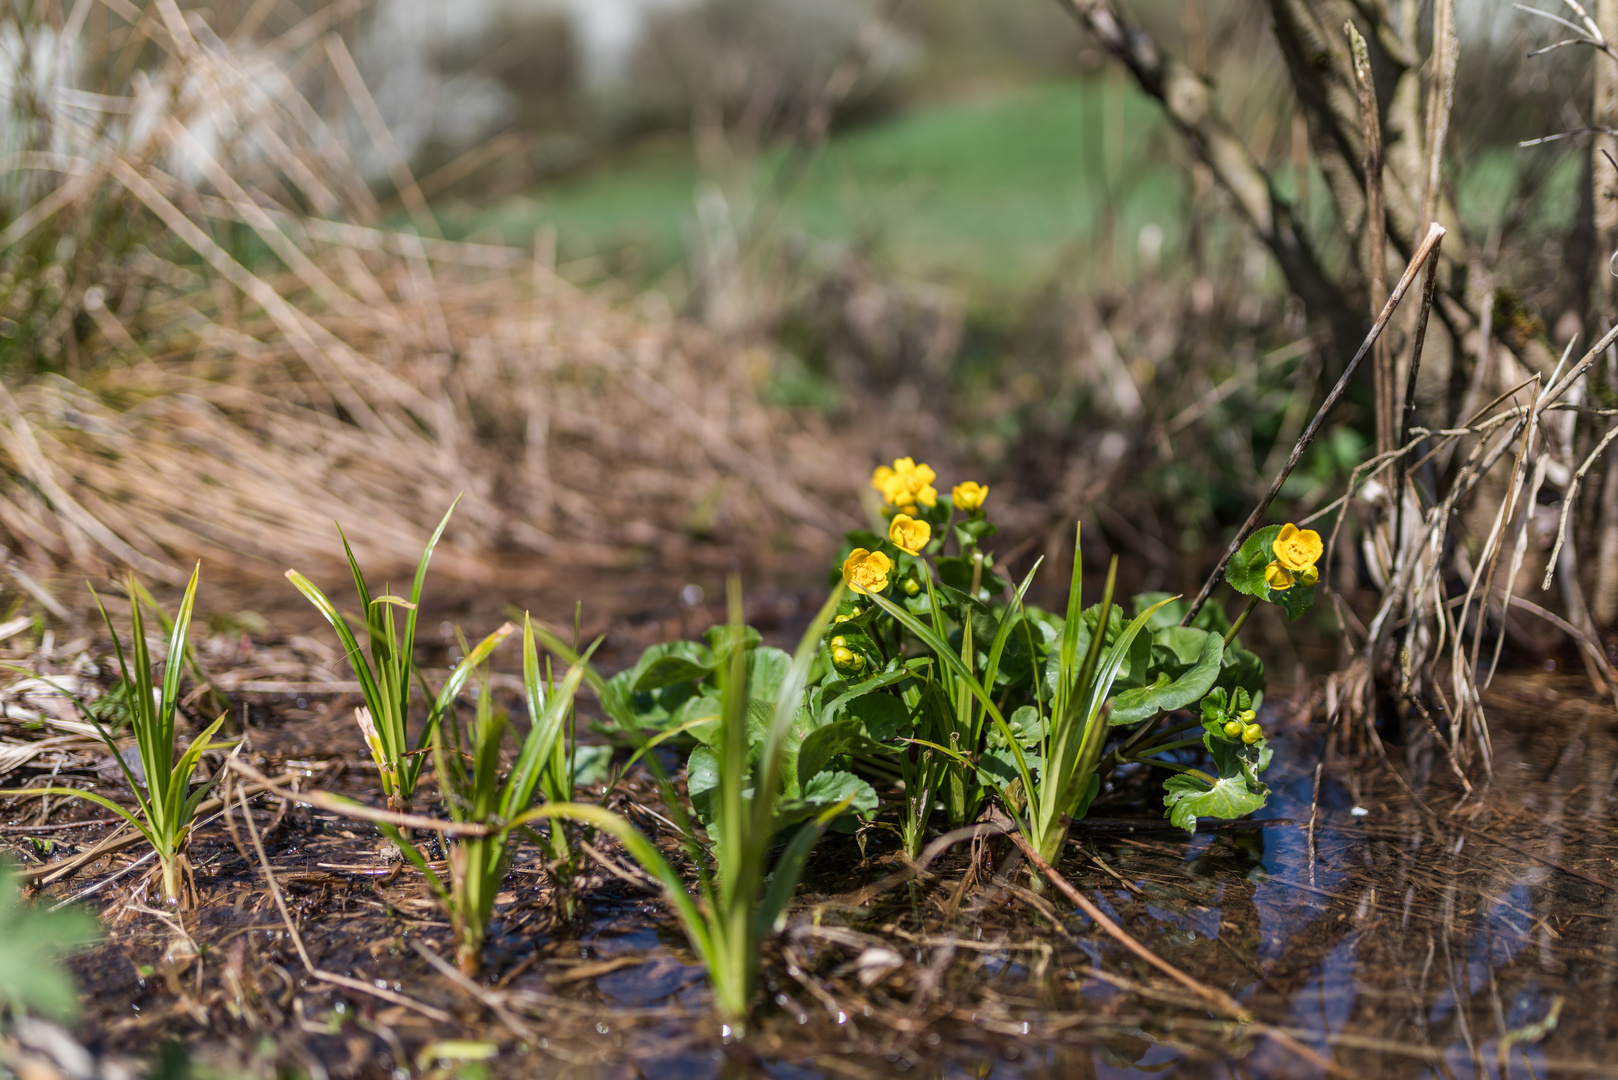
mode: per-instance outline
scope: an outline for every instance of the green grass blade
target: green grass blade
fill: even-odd
[[[761,758],[762,771],[754,797],[753,824],[761,843],[767,844],[774,827],[774,800],[781,781],[781,759],[787,734],[803,700],[803,693],[823,635],[841,600],[845,585],[839,584],[807,628],[794,654],[792,662],[780,685],[776,698],[770,727]],[[735,651],[739,657],[744,651],[738,647]]]
[[[484,663],[492,652],[517,628],[508,621],[488,635],[469,651],[450,673],[434,704],[434,713],[442,713],[459,695],[475,670]]]
[[[912,614],[878,594],[868,594],[870,598],[896,619],[931,650],[944,666],[951,668],[971,694],[983,705],[985,713],[1011,748],[1019,774],[1027,790],[1034,791],[1033,779],[1015,736],[988,692],[966,667],[948,644]]]
[[[162,825],[171,830],[171,836],[178,837],[179,832],[189,825],[192,816],[185,811],[188,805],[193,807],[201,802],[200,797],[188,798],[190,791],[189,781],[196,768],[202,754],[210,748],[210,739],[219,730],[226,717],[222,714],[192,742],[172,769],[162,793],[166,818]],[[204,788],[213,786],[211,781]]]
[[[183,674],[188,635],[199,582],[201,565],[200,561],[195,567],[189,581],[172,627],[166,661],[160,708],[172,733],[173,717],[179,698],[180,685]]]
[[[494,709],[490,687],[485,679],[480,687],[477,701],[472,766],[472,792],[470,816],[473,821],[486,822],[493,815],[499,790],[501,741],[506,725],[503,717]]]
[[[1133,641],[1145,627],[1151,615],[1174,599],[1170,598],[1151,606],[1127,624],[1096,670],[1088,695],[1089,715],[1093,717],[1110,694],[1111,688],[1126,658]]]
[[[125,760],[111,732],[106,729],[78,696],[69,693],[46,677],[46,683],[73,700],[81,716],[94,727],[98,735],[109,750],[110,756],[122,773],[133,796],[145,813],[147,809],[146,801],[140,796],[141,784]],[[130,684],[128,668],[125,663],[121,645],[98,595],[92,586],[91,591],[111,634],[122,677],[126,687]],[[37,677],[32,670],[7,663],[4,667],[32,677]]]
[[[157,836],[148,822],[114,801],[98,794],[68,787],[45,787],[41,788],[10,789],[0,790],[0,797],[10,798],[47,796],[80,798],[97,804],[115,813],[140,832],[143,837],[161,854],[165,854]]]
[[[789,844],[775,865],[771,882],[754,913],[753,937],[755,942],[760,941],[774,926],[775,922],[794,894],[807,862],[811,850],[833,820],[847,810],[852,801],[850,797],[823,811],[802,827]]]
[[[749,765],[751,747],[747,729],[747,680],[745,648],[739,646],[732,648],[728,665],[719,669],[721,680],[721,718],[718,746],[719,775],[718,842],[714,846],[721,908],[732,909],[745,887],[743,871],[751,861],[745,851],[760,829],[769,830],[767,816],[773,808],[774,788],[752,777]],[[729,619],[733,642],[744,640],[743,605],[739,582],[733,575],[728,583]],[[752,807],[755,812],[749,816],[745,789],[753,787]],[[761,825],[759,809],[764,809],[765,817]]]
[[[380,708],[379,688],[363,652],[347,620],[335,607],[320,589],[299,572],[289,569],[285,575],[298,591],[315,606],[336,632],[352,669],[361,685],[362,696],[375,717]]]
[[[452,902],[450,893],[417,848],[407,840],[396,826],[387,822],[377,822],[379,830],[398,847],[403,857],[412,863],[423,875],[439,900],[447,909]]]
[[[172,729],[163,731],[162,712],[154,700],[151,661],[144,631],[144,621],[138,601],[134,600],[133,573],[127,586],[131,601],[132,639],[131,643],[135,691],[131,712],[131,725],[135,734],[149,790],[156,804],[163,802],[158,787],[166,778],[172,764]]]
[[[468,652],[451,672],[432,707],[415,746],[418,751],[432,744],[446,711],[451,707],[473,673],[515,629],[509,621],[487,636]],[[413,790],[424,761],[424,755],[417,753],[407,757],[401,756],[400,774],[402,792],[407,793]],[[400,721],[401,732],[404,718],[401,712]]]
[[[554,758],[554,749],[563,736],[564,723],[583,678],[588,659],[599,645],[601,638],[592,644],[584,656],[570,667],[561,684],[547,697],[540,679],[538,656],[531,619],[525,619],[523,647],[523,672],[525,696],[530,716],[530,730],[511,769],[502,803],[501,815],[508,818],[529,805],[539,780]],[[570,792],[572,778],[570,774],[564,779]]]
[[[436,528],[423,551],[415,574],[409,599],[412,606],[407,616],[404,638],[407,658],[414,644],[419,603],[428,567],[431,557],[464,493],[457,495]]]
[[[582,659],[581,655],[567,642],[542,624],[535,624],[533,629],[536,639],[548,650],[570,665],[577,663]],[[587,664],[584,669],[584,680],[599,697],[605,696],[607,681],[597,669]]]
[[[1065,712],[1073,690],[1066,677],[1076,671],[1078,634],[1080,629],[1079,619],[1082,614],[1082,553],[1081,540],[1082,526],[1076,522],[1073,567],[1060,647],[1058,672],[1064,677],[1059,679],[1052,705],[1053,717]]]
[[[1044,559],[1037,560],[1015,592],[1012,602],[1007,605],[1002,619],[992,642],[984,672],[984,685],[992,688],[995,684],[1003,654],[1013,626],[1021,622],[1019,617],[1024,597]]]

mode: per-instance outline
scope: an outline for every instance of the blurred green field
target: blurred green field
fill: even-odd
[[[836,135],[790,193],[777,224],[819,243],[857,243],[894,274],[960,285],[973,295],[1022,293],[1059,271],[1069,281],[1107,283],[1130,277],[1138,266],[1140,230],[1152,223],[1162,230],[1164,258],[1175,250],[1185,213],[1186,187],[1173,142],[1156,106],[1118,77],[1021,87],[916,109]],[[601,269],[673,288],[684,264],[687,239],[696,222],[695,197],[704,179],[685,140],[664,138],[630,148],[567,180],[487,208],[442,207],[442,219],[459,235],[479,233],[526,245],[547,224],[557,229],[559,263],[602,257]],[[735,213],[745,200],[769,189],[783,157],[778,150],[764,156],[724,189]]]

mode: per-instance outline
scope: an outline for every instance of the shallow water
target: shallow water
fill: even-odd
[[[1162,1076],[1311,1077],[1327,1071],[1263,1027],[1278,1029],[1352,1077],[1617,1075],[1614,985],[1618,976],[1618,847],[1614,839],[1614,713],[1571,681],[1507,679],[1492,697],[1495,777],[1467,798],[1444,762],[1415,761],[1413,794],[1379,760],[1327,764],[1321,787],[1313,857],[1308,831],[1319,735],[1289,731],[1278,746],[1271,804],[1252,820],[1189,837],[1150,818],[1098,820],[1076,827],[1062,871],[1132,934],[1170,962],[1249,1007],[1261,1027],[1233,1026],[1157,976],[1052,894],[1060,931],[1007,889],[988,881],[953,920],[901,888],[859,908],[839,905],[848,897],[820,896],[821,932],[797,932],[838,958],[815,969],[833,976],[881,938],[905,955],[903,966],[870,988],[844,977],[832,996],[845,1021],[830,1020],[800,992],[787,995],[766,1036],[782,1056],[750,1059],[661,1024],[640,1030],[607,1059],[576,1075],[665,1077],[914,1075],[948,1077]],[[943,964],[936,1000],[917,1003],[921,985]],[[604,1002],[626,978],[621,970],[597,982]],[[644,968],[647,984],[673,961],[658,959]],[[895,941],[895,930],[926,942]]]

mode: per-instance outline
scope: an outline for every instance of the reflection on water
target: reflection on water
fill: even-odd
[[[1495,777],[1467,798],[1440,758],[1388,747],[1410,777],[1421,803],[1378,761],[1328,764],[1321,787],[1313,862],[1308,831],[1318,736],[1288,732],[1271,774],[1275,796],[1257,819],[1187,837],[1133,807],[1134,818],[1093,821],[1077,829],[1061,871],[1132,934],[1164,958],[1252,1010],[1256,1024],[1234,1025],[1124,951],[1079,914],[1028,892],[1001,849],[991,848],[969,897],[950,907],[967,856],[923,886],[863,893],[847,867],[826,872],[788,936],[786,963],[811,968],[828,1001],[784,977],[782,959],[771,955],[766,971],[780,1011],[765,1018],[763,1036],[744,1048],[717,1045],[688,1007],[706,993],[687,956],[671,955],[668,936],[639,966],[613,971],[594,988],[603,1007],[669,1005],[669,1019],[649,1023],[575,1075],[650,1078],[892,1076],[1028,1078],[1153,1076],[1310,1077],[1335,1074],[1357,1077],[1618,1075],[1614,985],[1618,977],[1618,852],[1614,835],[1615,727],[1611,706],[1587,701],[1572,683],[1513,682],[1493,695]],[[906,951],[904,968],[867,984],[856,978],[858,955],[874,944]]]
[[[1307,832],[1317,745],[1301,732],[1289,739],[1262,828],[1232,829],[1186,841],[1164,834],[1091,836],[1095,851],[1141,891],[1107,889],[1127,927],[1167,958],[1247,1004],[1261,1021],[1284,1028],[1352,1076],[1610,1074],[1618,1071],[1612,1056],[1613,984],[1618,971],[1618,895],[1613,832],[1614,726],[1610,708],[1583,701],[1570,684],[1516,684],[1493,703],[1496,776],[1468,799],[1450,775],[1417,758],[1413,772],[1419,803],[1379,764],[1329,768],[1322,787],[1312,866]],[[1322,1071],[1273,1040],[1261,1040],[1233,1074],[1317,1076]],[[1142,1054],[1133,1069],[1158,1074],[1165,1057]],[[1172,1070],[1224,1072],[1207,1060]],[[1120,1064],[1115,1055],[1103,1055],[1096,1076]]]

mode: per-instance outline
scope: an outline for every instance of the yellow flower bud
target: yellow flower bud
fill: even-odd
[[[921,583],[912,577],[904,581],[903,588],[907,596],[915,597],[921,590]]]
[[[834,623],[839,624],[849,621],[850,616],[846,614],[839,614],[834,619]]]
[[[893,567],[892,559],[880,552],[873,552],[863,548],[856,548],[845,561],[842,568],[843,579],[855,593],[882,592],[888,587],[888,574]],[[858,615],[857,609],[851,614]]]
[[[974,482],[969,481],[955,486],[952,491],[952,501],[955,508],[964,512],[970,512],[981,508],[989,491],[988,487]]]
[[[1319,534],[1313,530],[1300,530],[1296,525],[1289,523],[1282,527],[1272,546],[1276,558],[1285,569],[1295,574],[1314,566],[1323,553],[1323,543]]]
[[[1245,726],[1238,720],[1232,720],[1227,722],[1223,726],[1223,730],[1226,736],[1233,739],[1241,737]]]
[[[1294,586],[1294,576],[1278,561],[1269,564],[1265,569],[1264,574],[1265,580],[1270,589],[1277,592],[1289,589]]]
[[[1263,738],[1262,728],[1257,723],[1251,723],[1244,727],[1241,734],[1242,740],[1246,745],[1252,745],[1259,741]]]
[[[846,638],[841,635],[839,635],[830,639],[829,645],[834,648],[846,647]]]
[[[906,514],[898,514],[893,518],[889,531],[889,538],[896,546],[912,555],[918,555],[930,540],[931,528],[928,522],[915,519]]]
[[[1254,723],[1256,719],[1256,712],[1252,709],[1247,709],[1237,713],[1237,719],[1244,725]]]
[[[1319,576],[1319,572],[1317,567],[1311,565],[1299,571],[1296,575],[1297,581],[1306,587],[1312,587],[1317,583]]]
[[[859,656],[851,650],[845,647],[840,647],[832,650],[833,663],[839,668],[856,668],[862,665]]]

